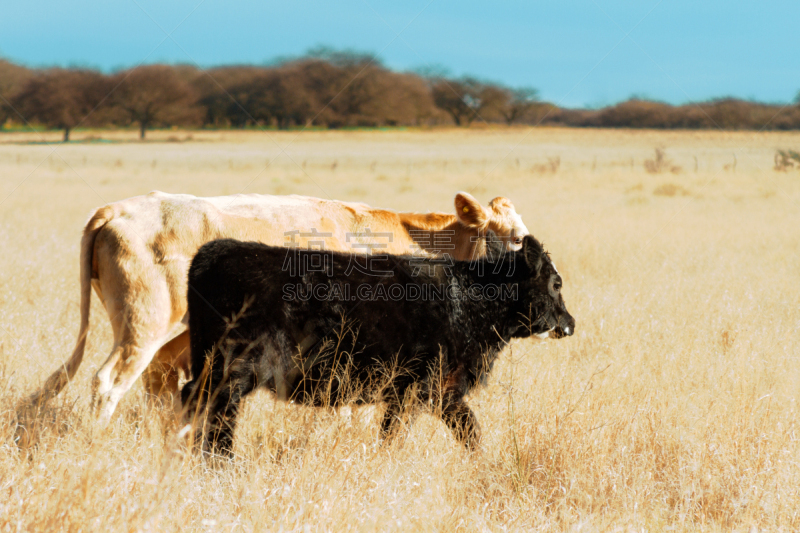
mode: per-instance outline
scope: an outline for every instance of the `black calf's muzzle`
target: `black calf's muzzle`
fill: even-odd
[[[550,336],[557,339],[573,335],[575,328],[575,319],[571,316],[567,315],[567,317],[560,318],[557,327],[552,331]]]

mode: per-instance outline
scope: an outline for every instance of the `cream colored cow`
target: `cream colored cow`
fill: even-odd
[[[109,421],[118,403],[141,374],[147,393],[175,399],[181,371],[188,376],[187,273],[191,260],[200,246],[219,237],[258,241],[272,245],[309,246],[335,250],[395,254],[415,252],[439,254],[449,253],[454,259],[468,259],[483,252],[483,240],[476,237],[491,229],[513,250],[529,232],[509,200],[498,196],[484,208],[470,194],[458,193],[455,197],[455,214],[398,213],[361,204],[298,196],[241,195],[203,198],[187,195],[174,195],[157,191],[97,208],[85,226],[80,252],[81,316],[78,341],[70,358],[46,380],[42,388],[28,400],[34,405],[41,404],[59,393],[75,375],[83,357],[89,325],[91,287],[95,290],[111,320],[114,337],[112,352],[93,379],[93,399],[101,422]]]

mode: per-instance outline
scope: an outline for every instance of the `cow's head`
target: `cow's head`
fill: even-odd
[[[469,193],[460,192],[455,195],[455,210],[458,221],[465,227],[477,230],[480,235],[489,231],[493,232],[509,251],[515,251],[521,249],[523,237],[530,233],[515,210],[514,206],[510,200],[504,197],[497,197],[489,202],[488,208],[483,206]]]
[[[519,300],[521,325],[513,335],[519,337],[537,336],[542,339],[549,337],[556,338],[573,335],[576,321],[568,312],[561,292],[562,286],[562,279],[553,262],[538,240],[528,234],[523,239],[521,250],[514,254],[514,268],[517,273],[514,277],[520,279],[518,296]]]

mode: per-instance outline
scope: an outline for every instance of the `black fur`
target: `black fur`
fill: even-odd
[[[233,430],[240,400],[259,386],[266,387],[285,399],[316,406],[383,402],[387,406],[381,428],[383,436],[390,434],[397,418],[410,399],[438,404],[442,418],[461,442],[472,448],[480,438],[479,425],[463,397],[485,378],[500,350],[512,338],[552,332],[553,336],[572,335],[575,321],[569,314],[560,293],[561,279],[539,241],[526,235],[521,251],[507,253],[490,244],[484,260],[447,263],[440,260],[406,256],[373,256],[369,272],[391,272],[386,278],[355,269],[344,275],[353,260],[367,265],[367,257],[326,251],[301,251],[227,239],[202,245],[190,268],[188,298],[193,378],[182,390],[184,405],[195,422],[207,409],[205,448],[230,453]],[[468,291],[491,285],[506,289],[510,298],[404,299],[393,301],[379,298],[359,299],[355,288],[363,284],[374,294],[395,285]],[[295,286],[350,285],[352,300],[307,298],[303,291],[285,291]],[[313,254],[319,265],[330,260],[330,272],[291,272],[286,261],[308,261]]]

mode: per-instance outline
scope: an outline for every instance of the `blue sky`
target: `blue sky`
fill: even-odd
[[[469,0],[364,0],[255,2],[211,0],[127,0],[101,1],[1,0],[0,5],[0,56],[32,66],[67,65],[91,66],[108,71],[145,62],[194,63],[204,67],[232,63],[264,63],[278,56],[296,56],[317,45],[350,48],[377,54],[388,67],[402,71],[427,66],[445,67],[454,75],[469,74],[515,86],[535,86],[545,99],[567,107],[608,105],[635,95],[676,103],[730,95],[770,102],[791,102],[800,88],[800,1],[643,0],[639,1],[511,1],[477,2]]]

